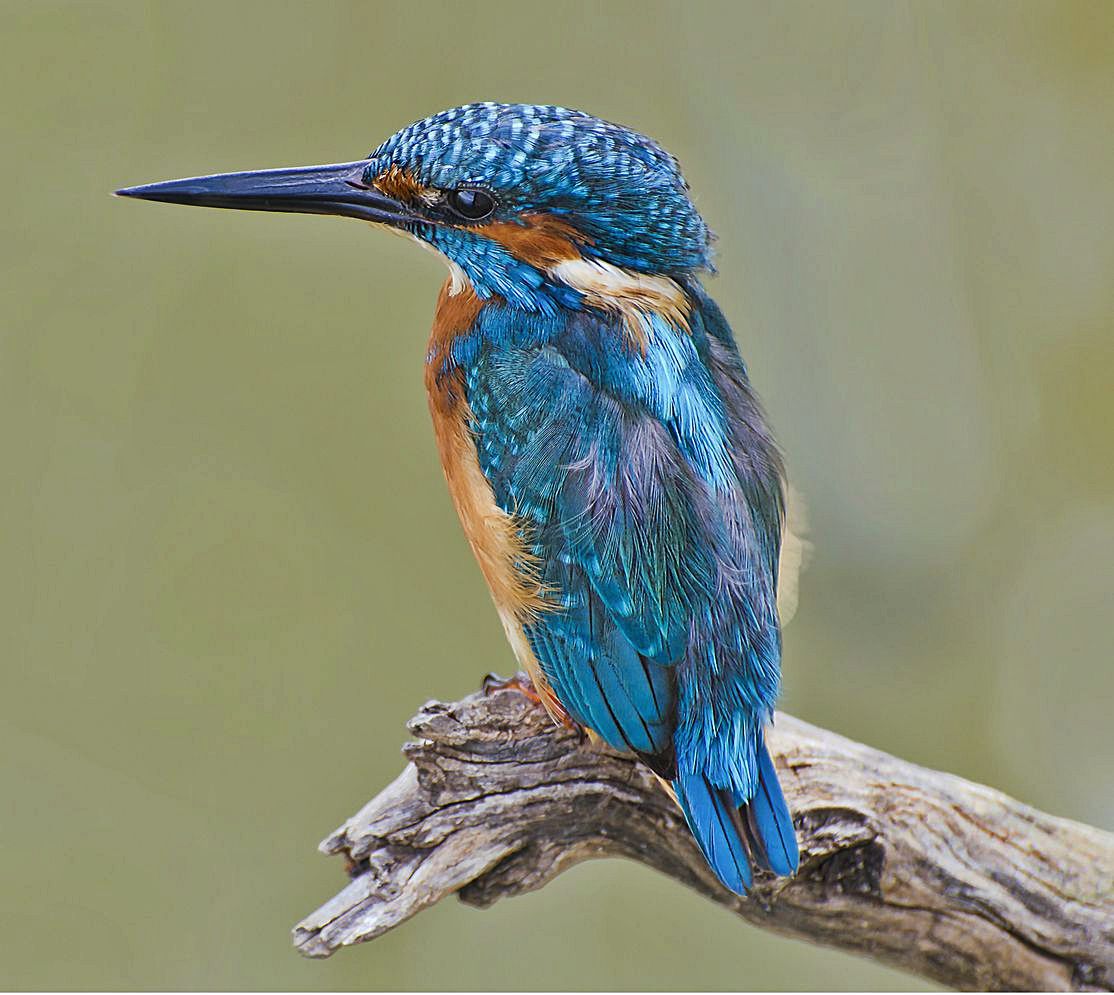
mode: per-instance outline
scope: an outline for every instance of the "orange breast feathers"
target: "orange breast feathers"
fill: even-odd
[[[529,525],[499,508],[490,485],[480,467],[471,426],[471,414],[463,390],[462,379],[457,371],[444,372],[443,359],[455,336],[471,326],[483,305],[468,286],[455,293],[452,279],[442,289],[434,322],[426,369],[426,383],[434,430],[446,480],[465,534],[489,588],[503,627],[520,665],[528,672],[547,710],[559,722],[568,722],[568,717],[551,690],[530,647],[522,625],[555,606],[546,600],[544,588],[540,581],[537,560],[522,537]]]

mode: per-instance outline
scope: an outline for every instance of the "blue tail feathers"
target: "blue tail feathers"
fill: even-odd
[[[752,871],[743,841],[743,831],[738,812],[731,802],[729,792],[712,786],[704,775],[682,773],[673,783],[680,805],[690,828],[706,860],[724,885],[737,894],[744,895],[752,883]]]
[[[785,801],[775,769],[763,739],[759,738],[757,755],[759,779],[756,794],[742,810],[752,851],[759,865],[780,876],[789,876],[796,872],[799,862],[799,850],[793,821]]]
[[[737,894],[745,894],[752,882],[751,858],[760,867],[780,876],[790,876],[796,872],[799,862],[799,852],[793,821],[783,796],[774,766],[761,737],[758,744],[758,786],[754,797],[740,806],[730,791],[713,786],[703,774],[682,774],[672,783],[686,820],[706,859],[724,885]]]

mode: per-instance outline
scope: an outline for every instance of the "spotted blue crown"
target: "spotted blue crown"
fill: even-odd
[[[571,219],[586,237],[583,253],[638,272],[674,274],[711,267],[711,233],[690,198],[687,185],[674,158],[652,139],[583,112],[560,107],[486,102],[465,105],[438,114],[404,128],[370,153],[374,172],[399,166],[425,186],[443,190],[466,186],[486,188],[499,197],[497,220],[514,221],[527,211]]]

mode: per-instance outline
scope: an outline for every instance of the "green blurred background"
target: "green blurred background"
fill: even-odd
[[[343,882],[340,863],[316,855],[316,842],[398,772],[404,722],[427,697],[457,697],[512,661],[446,496],[428,425],[420,369],[441,267],[433,257],[348,221],[187,210],[111,199],[114,187],[201,172],[355,159],[408,121],[474,98],[559,103],[585,108],[656,136],[678,155],[720,243],[714,292],[731,318],[810,510],[815,554],[786,643],[785,709],[904,757],[989,783],[1043,809],[1109,827],[1114,823],[1109,631],[1114,589],[1114,316],[1112,4],[683,4],[33,3],[0,4],[0,78],[3,108],[0,370],[0,622],[6,647],[0,708],[2,810],[0,980],[6,987],[307,988],[917,988],[925,983],[855,958],[755,931],[653,872],[618,861],[581,866],[542,892],[481,912],[447,902],[378,941],[317,964],[294,954],[287,931]]]

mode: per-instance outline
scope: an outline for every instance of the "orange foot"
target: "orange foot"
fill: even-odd
[[[569,714],[561,704],[548,686],[538,689],[527,674],[520,672],[509,678],[502,678],[493,673],[486,674],[480,689],[486,695],[503,690],[516,690],[536,705],[541,705],[556,723],[569,730],[574,731],[583,736],[584,730]]]
[[[535,704],[544,704],[542,697],[527,674],[520,672],[508,678],[503,678],[494,673],[489,673],[483,678],[481,689],[486,696],[502,690],[515,690],[527,697]]]

